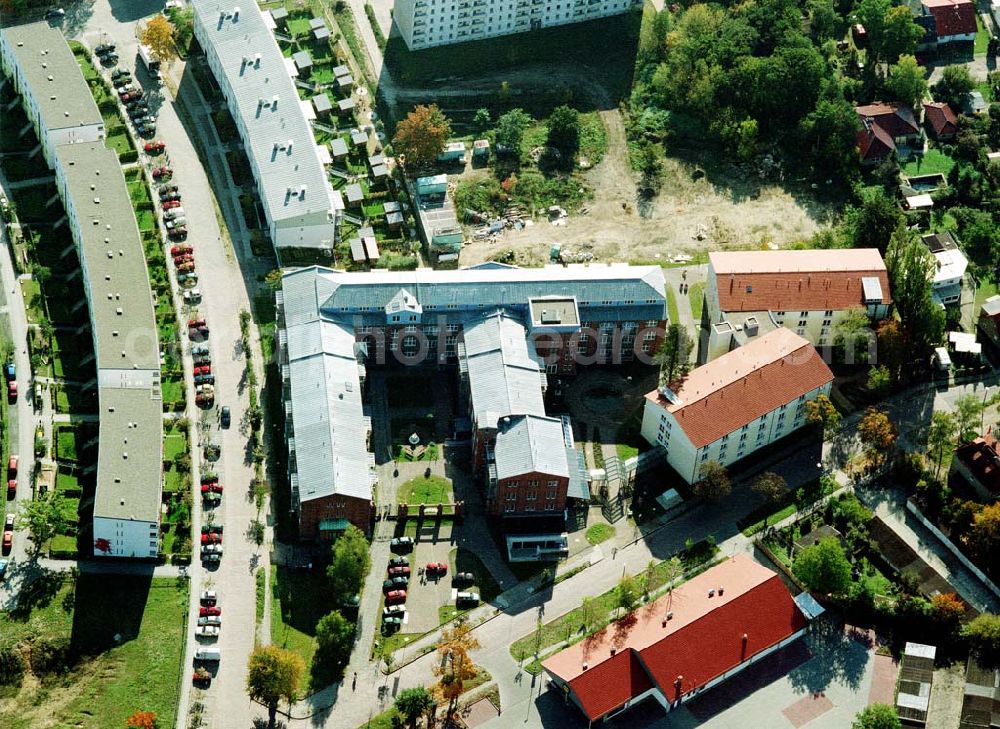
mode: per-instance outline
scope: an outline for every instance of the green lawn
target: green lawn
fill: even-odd
[[[616,434],[616,449],[618,457],[624,461],[648,450],[650,446],[641,435],[641,429],[643,409],[641,405],[622,423]]]
[[[178,433],[169,434],[164,437],[163,450],[163,456],[164,460],[173,460],[178,456],[187,450],[187,443],[185,435]]]
[[[974,42],[974,56],[981,56],[987,53],[990,35],[989,31],[985,28],[979,13],[976,13],[977,31]]]
[[[81,656],[77,665],[53,683],[31,680],[17,692],[7,689],[0,707],[0,723],[7,729],[35,729],[42,726],[99,729],[124,726],[125,719],[139,708],[156,712],[160,726],[174,726],[180,685],[181,658],[186,627],[187,585],[172,579],[154,579],[125,576],[83,574],[74,583],[60,578],[42,578],[22,601],[28,603],[10,613],[0,613],[0,636],[15,642],[30,639],[64,642],[71,654]]]
[[[38,324],[44,319],[44,304],[40,285],[35,279],[22,279],[20,282],[24,299],[27,318],[29,323]]]
[[[72,473],[64,472],[61,468],[56,474],[55,487],[58,492],[62,492],[68,495],[73,494],[79,496],[81,489],[77,476]]]
[[[426,478],[420,476],[407,481],[399,487],[397,499],[398,503],[419,504],[430,504],[447,503],[451,501],[452,487],[450,480],[433,474]]]
[[[183,381],[177,380],[168,380],[164,379],[161,383],[161,387],[162,395],[165,407],[172,407],[175,405],[183,404],[185,400],[185,389]]]
[[[676,294],[672,286],[668,284],[665,289],[667,297],[667,302],[669,323],[678,323],[680,318],[679,315],[678,305],[676,299]]]
[[[271,635],[272,643],[301,655],[308,669],[315,651],[315,626],[322,617],[334,609],[328,580],[322,572],[292,571],[280,566],[272,566],[271,581]]]
[[[597,522],[586,529],[586,540],[592,545],[597,545],[611,538],[615,535],[615,528],[608,524],[601,522]]]
[[[56,459],[59,460],[75,462],[78,458],[76,430],[72,425],[61,425],[57,427],[56,454]]]
[[[699,326],[701,320],[703,307],[705,282],[696,282],[689,285],[688,293],[692,315],[695,327]]]
[[[932,147],[928,149],[924,155],[911,157],[902,168],[904,175],[911,176],[940,173],[947,175],[951,170],[955,163],[951,157],[938,149]]]
[[[985,300],[998,293],[998,288],[996,282],[989,280],[985,280],[980,283],[976,291],[974,310],[977,313],[980,309],[982,304]]]

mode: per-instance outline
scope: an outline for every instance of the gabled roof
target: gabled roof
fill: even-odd
[[[895,144],[892,138],[885,130],[868,121],[857,134],[857,142],[861,159],[867,161],[881,160],[890,155],[895,149]]]
[[[1000,494],[1000,455],[997,448],[997,440],[990,432],[963,445],[956,450],[956,455],[960,461],[980,483],[985,489],[994,494]]]
[[[545,671],[567,683],[589,719],[596,720],[629,700],[656,685],[670,702],[676,698],[676,680],[680,679],[680,693],[688,693],[804,628],[807,622],[778,575],[744,555],[740,554],[705,572],[599,632],[543,661]]]
[[[930,126],[935,137],[953,135],[958,132],[957,117],[947,103],[939,102],[927,102],[923,105],[925,114],[925,118]]]
[[[976,9],[974,3],[969,0],[923,0],[922,4],[935,18],[936,32],[939,39],[950,36],[977,34]]]
[[[833,375],[816,350],[807,340],[784,327],[778,328],[692,371],[670,402],[656,389],[645,397],[671,413],[696,448],[703,447],[810,391],[832,382]]]
[[[876,102],[871,104],[856,107],[856,112],[862,120],[868,119],[884,130],[894,139],[900,136],[919,135],[919,127],[911,108],[902,103],[896,102]]]
[[[782,311],[786,312],[840,310],[864,304],[862,278],[875,276],[880,282],[884,303],[890,303],[889,284],[886,268],[878,249],[816,249],[812,250],[713,252],[709,254],[710,272],[714,272],[721,312]]]
[[[562,419],[536,415],[520,415],[501,419],[494,449],[497,478],[501,480],[525,475],[531,473],[539,473],[568,479],[571,475],[564,438]]]

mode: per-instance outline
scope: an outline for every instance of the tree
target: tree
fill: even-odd
[[[992,504],[984,505],[974,514],[965,540],[974,551],[985,559],[992,560],[1000,551],[1000,501]]]
[[[941,78],[932,89],[933,96],[936,100],[946,102],[956,111],[961,108],[966,95],[976,88],[977,83],[965,65],[949,65],[943,70]]]
[[[945,411],[935,411],[932,415],[931,423],[928,429],[927,440],[928,448],[933,455],[936,466],[935,475],[937,476],[940,471],[945,452],[952,447],[958,430],[958,425],[955,416]]]
[[[615,589],[615,604],[616,608],[621,608],[624,612],[628,612],[637,601],[639,596],[640,590],[635,578],[629,575],[623,575]]]
[[[878,395],[882,395],[886,393],[891,385],[892,378],[888,368],[882,365],[876,365],[870,369],[867,380],[867,386],[869,390]]]
[[[17,529],[27,530],[33,542],[36,553],[40,551],[45,542],[64,529],[66,522],[66,499],[54,491],[48,491],[34,499],[22,501],[19,506],[19,511],[16,521]]]
[[[841,415],[836,409],[829,397],[825,394],[820,394],[816,398],[805,403],[808,422],[821,426],[825,434],[828,433],[839,425],[841,419]]]
[[[473,125],[481,132],[485,132],[489,127],[492,121],[489,109],[485,108],[481,108],[476,111],[473,120]]]
[[[397,711],[415,728],[420,717],[434,706],[434,698],[425,687],[420,686],[402,690],[397,697],[394,704]]]
[[[887,412],[873,407],[868,407],[857,428],[858,434],[868,453],[873,456],[875,461],[881,461],[895,443],[897,435],[896,427],[889,418]]]
[[[441,676],[440,691],[449,702],[448,711],[452,711],[454,704],[463,691],[464,683],[477,675],[477,670],[469,655],[471,651],[480,647],[479,641],[471,633],[472,627],[465,618],[460,618],[453,628],[443,630],[439,641],[437,650],[440,660],[433,669],[434,675]]]
[[[904,216],[895,199],[891,197],[880,187],[871,187],[860,190],[858,204],[846,209],[844,217],[845,229],[855,248],[878,248],[880,252],[886,252],[893,234],[901,224],[905,225]],[[896,291],[893,289],[894,299]]]
[[[324,671],[339,676],[349,661],[354,638],[355,629],[353,624],[349,621],[338,611],[334,610],[319,620],[316,629],[317,650],[314,665],[320,664]]]
[[[899,322],[894,319],[886,319],[878,324],[876,331],[876,339],[878,360],[880,364],[886,367],[894,377],[898,377],[907,356],[907,344],[905,334]]]
[[[955,415],[958,433],[959,441],[964,442],[971,440],[977,435],[985,405],[977,394],[969,393],[957,399],[955,403]]]
[[[151,711],[145,711],[137,710],[131,716],[126,719],[125,726],[131,729],[156,729],[157,725],[157,716],[155,712]]]
[[[854,719],[851,729],[901,729],[902,725],[894,706],[883,704],[872,704],[863,709]]]
[[[801,144],[801,149],[816,174],[828,175],[832,172],[837,172],[846,176],[857,167],[858,161],[856,148],[857,132],[860,122],[852,105],[842,98],[820,100],[813,111],[809,112],[799,123],[799,137]]]
[[[779,505],[787,497],[789,490],[785,479],[778,474],[769,471],[761,474],[755,478],[751,486],[752,490],[761,495],[773,506]],[[767,523],[767,517],[765,517],[765,527]]]
[[[139,38],[142,44],[146,45],[161,61],[166,62],[176,58],[177,54],[174,39],[174,25],[163,15],[154,15],[139,32]]]
[[[1000,616],[989,613],[982,613],[965,626],[963,633],[969,644],[970,650],[981,664],[990,668],[1000,667]]]
[[[690,357],[694,344],[685,327],[678,323],[671,323],[667,329],[654,361],[660,366],[660,382],[668,386],[672,386],[690,370]]]
[[[436,104],[416,106],[398,126],[393,141],[393,145],[398,155],[404,156],[406,165],[416,168],[424,167],[434,162],[443,150],[452,130],[450,122]]]
[[[565,104],[554,109],[550,114],[547,125],[548,127],[547,144],[559,150],[570,168],[579,148],[580,132],[579,112]]]
[[[889,77],[886,81],[886,87],[893,98],[902,102],[911,108],[917,106],[927,93],[927,84],[923,68],[918,64],[916,58],[911,55],[902,55],[896,64],[889,69]]]
[[[918,356],[924,355],[940,343],[944,333],[945,317],[941,308],[932,300],[931,285],[936,267],[936,262],[928,248],[911,237],[902,222],[893,234],[886,256],[886,265],[895,308],[910,346],[910,352]]]
[[[912,12],[906,5],[890,7],[885,14],[880,37],[873,39],[878,51],[879,57],[887,63],[893,63],[906,54],[912,56],[916,49],[916,43],[924,34],[923,28],[915,23]]]
[[[247,691],[251,699],[259,701],[268,707],[269,717],[269,727],[274,728],[278,704],[282,700],[292,703],[298,691],[305,668],[302,658],[293,652],[272,645],[255,648],[248,661],[248,672],[246,682]]]
[[[853,306],[847,310],[834,329],[834,344],[839,351],[839,356],[848,364],[867,361],[874,343],[874,334],[871,329],[869,317],[866,308],[859,306]]]
[[[843,19],[837,11],[832,0],[809,0],[807,7],[809,15],[809,23],[810,31],[814,39],[820,44],[827,40],[836,39],[842,32]]]
[[[520,149],[524,133],[533,121],[532,117],[520,108],[515,108],[505,113],[498,118],[494,133],[494,140],[497,145],[509,149],[511,154],[515,156],[520,155]]]
[[[844,550],[838,539],[834,537],[827,537],[814,544],[804,548],[796,555],[793,564],[793,572],[812,590],[828,594],[839,594],[845,592],[851,585],[851,567]]]
[[[335,595],[346,597],[354,596],[360,593],[370,566],[369,545],[363,533],[353,525],[349,525],[333,544],[331,562],[326,571]]]
[[[930,601],[933,614],[936,620],[946,626],[953,628],[957,625],[965,613],[965,605],[954,592],[949,593],[939,593],[934,595]]]
[[[699,472],[700,480],[693,485],[692,489],[696,496],[710,502],[719,502],[730,495],[732,486],[726,469],[716,461],[710,460],[703,463]]]

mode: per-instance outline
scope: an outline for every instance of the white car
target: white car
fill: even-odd
[[[200,598],[201,603],[206,603],[210,602],[213,603],[217,602],[217,594],[215,590],[206,590],[201,593]]]
[[[203,617],[198,617],[198,626],[221,626],[221,616],[207,616]]]
[[[194,288],[183,292],[183,298],[186,303],[196,303],[201,301],[202,297],[202,294],[199,288]]]
[[[185,215],[184,211],[182,207],[178,207],[170,209],[164,212],[163,217],[168,220],[182,217]]]
[[[213,544],[202,545],[202,553],[205,554],[212,553],[216,553],[221,554],[223,550],[222,544],[218,543]]]
[[[221,625],[206,625],[202,626],[200,625],[195,630],[195,635],[199,637],[212,638],[218,638],[220,634]]]
[[[13,530],[14,526],[15,516],[13,513],[8,513],[5,518],[5,523],[4,530]]]
[[[164,11],[172,9],[178,9],[183,7],[183,3],[179,0],[167,0],[164,7]]]

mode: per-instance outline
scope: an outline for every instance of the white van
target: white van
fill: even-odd
[[[195,659],[199,661],[210,662],[217,662],[221,660],[221,650],[216,647],[200,647],[195,654]]]

